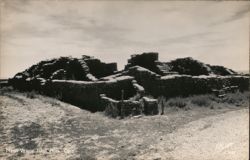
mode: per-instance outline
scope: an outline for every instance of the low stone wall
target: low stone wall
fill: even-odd
[[[158,104],[157,99],[156,99],[145,97],[142,98],[143,109],[143,113],[146,115],[154,115],[158,114]]]
[[[102,81],[92,82],[80,81],[58,80],[53,80],[49,82],[47,82],[43,89],[42,89],[44,93],[50,96],[57,97],[62,100],[81,107],[88,110],[93,111],[103,111],[106,107],[102,105],[101,101],[100,94],[106,94],[107,96],[117,100],[121,99],[121,91],[124,90],[124,98],[128,98],[133,96],[135,94],[135,90],[132,85],[132,80],[135,78],[128,76],[123,76],[116,79],[108,81]]]
[[[146,94],[151,95],[151,91],[153,91],[155,86],[156,85],[152,85],[155,84],[157,79],[160,79],[160,75],[157,74],[145,68],[139,66],[135,66],[130,68],[129,68],[128,72],[126,74],[130,76],[134,77],[138,84],[139,84],[144,87],[144,88],[146,92]]]
[[[3,87],[5,87],[10,86],[10,85],[7,79],[0,79],[0,88]]]
[[[155,99],[150,98],[146,97],[142,97],[141,99],[137,100],[115,100],[106,96],[105,94],[100,95],[100,96],[102,100],[102,106],[104,106],[106,115],[113,117],[122,117],[133,116],[142,114],[149,115],[154,115],[158,114],[158,107],[157,100]]]
[[[12,88],[22,91],[30,91],[35,90],[40,92],[43,89],[41,89],[44,84],[45,84],[46,80],[42,78],[26,78],[26,79],[22,77],[18,77],[18,76],[16,77],[8,80],[8,83],[14,87]]]
[[[201,76],[179,75],[173,75],[161,76],[149,70],[139,66],[133,66],[128,71],[126,75],[133,76],[138,83],[145,88],[146,94],[151,95],[156,98],[160,96],[170,97],[181,96],[186,96],[196,94],[201,94],[212,93],[212,89],[221,89],[228,86],[238,86],[239,90],[242,91],[249,90],[249,76],[207,76],[203,75]]]
[[[197,94],[201,94],[212,93],[213,88],[214,89],[222,89],[223,87],[232,86],[238,86],[238,87],[240,91],[244,91],[249,90],[249,77],[245,76],[196,76],[177,75],[173,75],[169,76],[165,76],[160,78],[161,79],[156,79],[151,83],[152,87],[149,87],[153,90],[149,91],[153,96],[157,97],[162,95],[166,97],[185,96]]]

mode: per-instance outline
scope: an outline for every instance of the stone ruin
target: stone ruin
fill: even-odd
[[[57,79],[62,80],[67,80],[90,81],[97,81],[101,77],[102,77],[114,74],[117,70],[117,63],[109,63],[107,64],[100,61],[100,60],[90,56],[83,55],[82,58],[62,57],[40,62],[38,64],[34,65],[22,72],[18,73],[11,79],[10,78],[11,83],[14,87],[19,88],[23,90],[29,90],[31,85],[26,85],[26,81],[32,81],[31,83],[34,85],[38,83],[38,86],[32,86],[36,88],[39,87],[39,82],[45,82],[45,81]]]
[[[223,76],[228,75],[233,75],[237,74],[236,72],[230,69],[226,68],[222,66],[214,66],[206,64],[203,63],[197,60],[195,60],[191,57],[181,58],[168,62],[162,62],[158,61],[158,53],[152,52],[148,53],[147,53],[132,55],[131,57],[128,61],[128,63],[125,67],[125,70],[128,69],[133,66],[140,66],[156,73],[163,76],[166,75],[176,74],[197,76],[202,75],[219,75]]]
[[[208,65],[189,57],[176,59],[169,62],[160,62],[158,59],[158,53],[151,52],[136,55],[132,55],[124,69],[125,70],[117,71],[117,63],[103,63],[98,59],[85,55],[80,58],[65,57],[44,61],[32,66],[26,70],[15,75],[13,78],[9,79],[9,83],[16,89],[27,91],[36,90],[41,93],[57,98],[91,111],[103,111],[113,117],[125,117],[131,115],[136,115],[140,114],[151,115],[158,114],[158,107],[156,98],[163,96],[167,98],[178,96],[187,96],[197,94],[202,94],[218,92],[226,88],[236,88],[241,91],[249,90],[249,76],[241,75],[234,71],[225,67]]]
[[[131,115],[140,115],[138,114],[153,115],[158,114],[158,107],[157,100],[152,98],[150,98],[145,96],[145,91],[144,87],[138,84],[136,80],[132,80],[132,84],[135,90],[136,90],[136,94],[132,97],[127,100],[124,100],[123,95],[124,95],[124,91],[122,89],[122,95],[121,100],[115,100],[106,96],[105,94],[101,94],[101,98],[103,102],[104,107],[107,114],[107,115],[111,115],[113,117],[122,116],[120,117],[125,117]]]
[[[100,60],[90,56],[83,55],[82,58],[62,57],[40,62],[37,64],[32,66],[26,70],[15,75],[14,78],[24,78],[22,79],[31,78],[56,79],[67,80],[72,80],[93,81],[98,80],[98,78],[114,74],[117,70],[117,64],[115,63],[109,63],[107,64],[100,61]]]

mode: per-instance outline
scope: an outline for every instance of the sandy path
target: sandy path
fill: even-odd
[[[161,141],[151,147],[151,149],[145,152],[145,154],[139,156],[136,158],[143,159],[157,159],[157,158],[181,160],[185,159],[200,160],[218,160],[216,159],[225,160],[248,160],[249,150],[248,151],[249,145],[249,109],[243,109],[241,110],[233,111],[218,115],[197,120],[187,124],[184,128],[179,129],[175,132],[162,137],[166,141]],[[165,147],[171,143],[172,143],[172,147]]]

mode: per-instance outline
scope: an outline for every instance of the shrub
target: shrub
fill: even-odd
[[[60,106],[60,103],[55,99],[50,98],[46,98],[44,102],[50,104],[52,106]]]
[[[59,100],[63,100],[62,95],[62,93],[57,93],[54,97]]]
[[[211,100],[216,102],[219,103],[225,103],[235,105],[241,105],[243,103],[248,103],[249,99],[249,92],[238,92],[234,93],[227,93],[225,97],[221,98],[215,97],[217,96],[210,96],[210,98]]]
[[[211,98],[210,100],[209,96],[205,95],[202,95],[198,96],[192,97],[191,102],[192,103],[198,106],[205,106],[206,107],[211,105]]]
[[[230,93],[226,95],[225,102],[229,103],[230,104],[238,104],[244,101],[245,98],[247,100],[248,99],[247,96],[244,95],[244,94],[240,92],[235,92],[237,93]]]
[[[36,92],[34,91],[30,91],[32,92],[27,92],[26,95],[26,97],[31,99],[36,98]]]
[[[8,87],[4,87],[0,88],[0,94],[4,94],[4,93],[13,91],[13,87],[9,86]]]
[[[208,95],[208,99],[209,99],[214,102],[218,103],[222,103],[220,102],[224,101],[220,98],[214,95]]]
[[[168,101],[168,106],[173,107],[184,108],[187,104],[185,100],[183,98],[177,97],[178,98],[173,98]]]
[[[111,103],[107,104],[107,105],[105,109],[105,115],[109,116],[113,118],[117,117],[118,115],[119,117],[119,111],[117,107],[117,104]]]

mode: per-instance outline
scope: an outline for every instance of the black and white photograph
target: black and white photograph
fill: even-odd
[[[249,77],[250,1],[233,0],[229,1],[217,0],[204,1],[189,0],[185,1],[163,0],[6,0],[0,0],[0,160],[7,160],[249,160]]]

